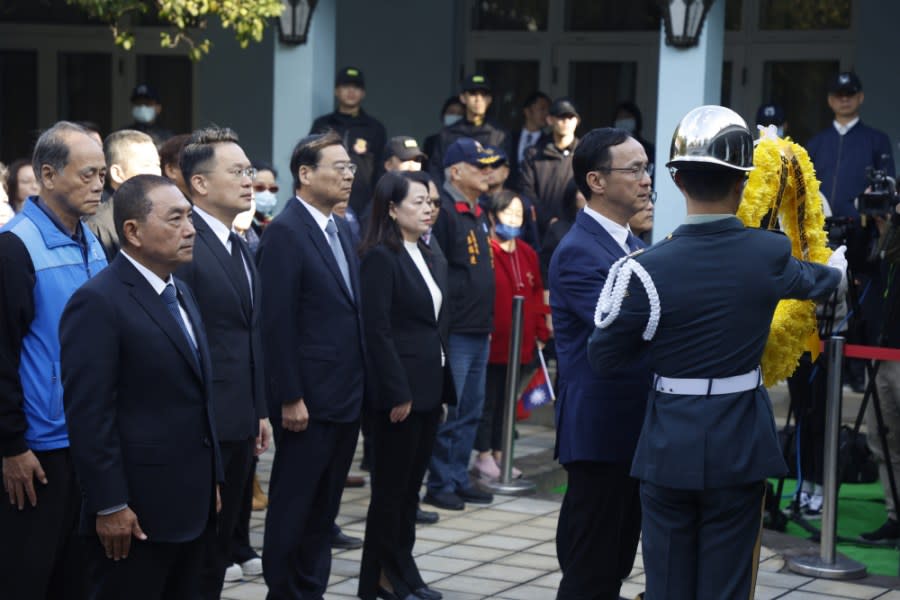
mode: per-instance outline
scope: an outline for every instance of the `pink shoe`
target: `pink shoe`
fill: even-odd
[[[487,480],[498,480],[500,476],[500,471],[496,463],[492,457],[478,457],[474,464],[474,469],[480,478]]]
[[[521,478],[523,474],[522,471],[514,466],[512,466],[511,473],[511,479],[517,479]],[[499,479],[501,471],[500,472],[501,467],[500,463],[495,457],[494,462],[498,470],[498,474],[497,478]]]

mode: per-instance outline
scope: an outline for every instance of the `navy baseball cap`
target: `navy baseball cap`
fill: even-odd
[[[464,137],[456,140],[448,147],[445,153],[443,163],[444,168],[463,162],[479,167],[484,167],[491,166],[499,160],[499,156],[488,153],[480,143],[473,139]]]
[[[777,104],[771,103],[762,105],[759,108],[756,115],[756,124],[764,126],[773,125],[778,126],[784,124],[786,120],[783,108]]]
[[[161,101],[158,93],[154,88],[146,84],[139,84],[133,89],[130,100],[133,102],[139,99],[148,99],[157,102]]]
[[[490,94],[492,91],[490,82],[484,75],[478,74],[474,74],[467,77],[464,81],[462,87],[462,92],[484,91]]]
[[[495,146],[485,146],[485,153],[492,157],[495,157],[495,161],[490,165],[493,167],[499,167],[508,164],[508,156],[502,148]]]
[[[335,86],[346,85],[354,85],[365,90],[365,82],[363,72],[356,67],[346,67],[337,72],[335,82]]]
[[[853,95],[862,91],[862,83],[856,74],[852,72],[843,72],[838,74],[830,81],[828,90],[829,94],[840,94]]]

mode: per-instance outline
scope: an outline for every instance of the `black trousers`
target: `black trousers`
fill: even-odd
[[[209,552],[209,547],[215,543],[215,519],[211,516],[207,529],[196,540],[180,543],[168,543],[138,540],[132,537],[129,554],[126,559],[115,561],[106,557],[104,549],[97,536],[86,538],[88,553],[91,562],[90,575],[92,585],[91,600],[121,600],[125,598],[132,600],[195,600],[200,596],[202,583],[201,570]]]
[[[712,598],[723,600],[743,600],[754,597],[755,581],[758,563],[764,493],[764,483],[758,482],[742,486],[702,490],[677,490],[642,481],[641,492],[643,519],[642,553],[646,579],[646,600],[690,600]]]
[[[249,536],[250,522],[252,511],[253,483],[258,463],[258,458],[254,456],[248,476],[237,522],[231,539],[231,562],[240,564],[259,557],[255,550],[250,545]]]
[[[366,600],[375,599],[381,572],[386,574],[398,597],[405,597],[415,590],[426,585],[419,572],[412,555],[415,542],[416,512],[422,480],[429,462],[442,412],[440,406],[428,412],[411,412],[403,422],[390,423],[389,411],[373,412],[374,461],[371,481],[372,494],[367,517],[358,592],[358,596]]]
[[[568,486],[561,508],[556,538],[557,554],[563,577],[557,595],[558,600],[588,599],[605,600],[618,600],[622,582],[631,573],[641,531],[641,508],[639,494],[639,482],[629,476],[629,465],[625,464],[578,461],[564,465],[568,474]]]
[[[791,400],[797,421],[796,435],[800,435],[800,458],[802,478],[806,481],[820,484],[823,482],[825,427],[826,370],[823,356],[813,364],[809,353],[804,353],[794,374],[787,380]],[[796,445],[796,439],[790,442]]]
[[[226,569],[232,564],[231,555],[231,543],[239,518],[245,495],[245,490],[253,461],[253,453],[256,439],[251,438],[246,440],[220,442],[220,453],[222,460],[225,482],[221,490],[221,510],[218,516],[218,523],[215,539],[208,547],[208,554],[204,562],[202,577],[202,598],[210,600],[218,600],[221,594]]]
[[[35,480],[37,506],[33,508],[27,500],[22,512],[4,496],[0,508],[0,596],[24,600],[79,599],[86,597],[84,539],[77,535],[81,498],[68,449],[34,452],[45,473],[48,482],[46,486]]]
[[[506,364],[492,364],[487,364],[485,397],[481,420],[478,426],[474,447],[479,452],[484,452],[502,449],[502,437],[505,403],[506,380],[508,367]]]
[[[291,432],[282,429],[277,418],[273,422],[276,448],[269,488],[269,500],[264,539],[263,565],[269,600],[321,599],[326,589],[331,565],[330,543],[333,524],[338,512],[340,500],[359,434],[359,422],[335,423],[310,420],[304,432]]]

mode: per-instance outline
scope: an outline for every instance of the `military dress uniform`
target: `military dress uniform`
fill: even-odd
[[[839,269],[792,258],[790,240],[781,233],[746,228],[734,215],[693,215],[667,239],[632,257],[636,271],[645,270],[657,294],[649,293],[637,276],[632,278],[616,317],[593,332],[588,345],[588,357],[597,372],[613,373],[640,358],[648,360],[654,374],[646,414],[631,470],[632,476],[641,480],[643,562],[646,570],[646,600],[753,598],[765,478],[786,473],[767,390],[761,384],[760,362],[776,305],[782,298],[825,299],[842,280]],[[747,131],[748,150],[743,171],[751,169],[752,141]],[[741,122],[739,115],[716,106]]]

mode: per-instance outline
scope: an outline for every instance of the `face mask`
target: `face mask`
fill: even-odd
[[[152,106],[140,105],[133,107],[132,112],[133,117],[138,123],[152,123],[156,116],[156,109]]]
[[[452,114],[448,114],[443,116],[443,122],[444,126],[449,126],[454,124],[462,119],[462,115]]]
[[[267,190],[255,193],[255,199],[257,211],[267,216],[272,216],[277,204],[277,197],[271,192]]]
[[[521,227],[515,227],[498,222],[495,226],[495,233],[501,240],[509,240],[517,238],[521,235]]]
[[[636,126],[636,120],[633,118],[624,118],[615,120],[614,127],[625,130],[630,133],[634,133]]]

